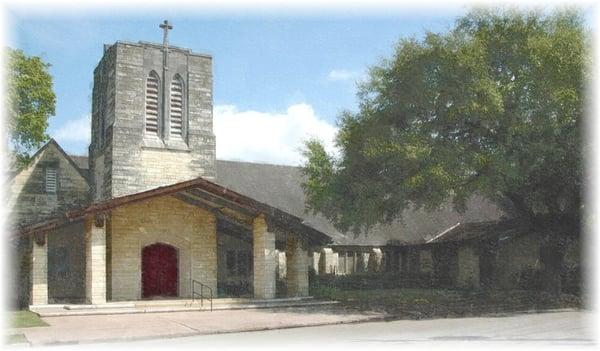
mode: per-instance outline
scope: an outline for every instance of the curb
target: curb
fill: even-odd
[[[491,312],[483,313],[475,315],[467,315],[458,317],[452,316],[451,317],[445,316],[433,316],[421,318],[410,318],[410,316],[405,314],[404,315],[398,314],[389,314],[384,317],[384,321],[411,320],[432,320],[436,319],[459,318],[470,318],[493,317],[508,317],[521,314],[536,314],[551,313],[570,312],[585,311],[584,309],[576,308],[562,308],[560,309],[538,310],[529,309],[531,310],[519,310],[513,311],[495,312]]]

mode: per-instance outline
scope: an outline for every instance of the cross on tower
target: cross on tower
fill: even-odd
[[[169,24],[168,20],[164,20],[164,22],[158,26],[163,30],[163,64],[162,87],[162,95],[161,100],[164,102],[166,98],[167,81],[168,61],[168,31],[174,28]],[[163,103],[162,110],[163,116],[167,116],[167,104]]]
[[[168,20],[164,20],[163,24],[160,24],[159,26],[162,30],[163,28],[163,45],[166,49],[168,46],[168,30],[174,29],[172,28],[174,27],[170,24],[169,24]]]
[[[173,27],[170,23],[166,20],[165,19],[163,23],[159,25],[159,28],[163,29],[163,65],[165,70],[167,70],[168,49],[168,31],[174,28]]]

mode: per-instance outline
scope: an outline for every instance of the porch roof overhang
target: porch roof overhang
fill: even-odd
[[[44,221],[13,229],[12,239],[37,233],[46,232],[90,216],[108,213],[115,208],[163,196],[170,196],[213,213],[218,220],[246,229],[251,230],[252,226],[252,220],[259,215],[264,215],[270,230],[277,230],[298,235],[304,238],[312,245],[324,245],[332,241],[329,236],[305,223],[301,218],[277,208],[258,201],[200,177],[198,178],[133,194],[118,197],[105,201],[94,203],[86,207],[67,211]]]
[[[527,232],[527,225],[515,219],[507,219],[503,220],[480,222],[458,223],[435,235],[424,243],[427,245],[438,244],[459,243],[469,241],[482,241],[498,239],[504,239],[517,236]]]

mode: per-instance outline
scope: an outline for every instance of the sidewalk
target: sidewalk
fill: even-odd
[[[62,316],[42,318],[51,326],[15,329],[14,332],[24,334],[31,345],[39,345],[85,343],[103,341],[116,341],[137,340],[153,338],[169,338],[185,336],[252,331],[301,327],[382,320],[384,315],[374,313],[368,314],[347,311],[336,306],[308,306],[304,307],[251,310],[225,310],[209,312],[173,312],[111,315]]]

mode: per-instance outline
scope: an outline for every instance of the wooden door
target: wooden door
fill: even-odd
[[[142,298],[159,297],[173,297],[177,296],[178,274],[178,260],[177,249],[169,245],[161,243],[157,243],[145,247],[142,251]]]

